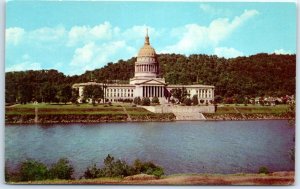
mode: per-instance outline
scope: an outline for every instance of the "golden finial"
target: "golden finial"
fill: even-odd
[[[148,28],[147,26],[146,31],[145,44],[150,45],[150,43],[148,33]]]

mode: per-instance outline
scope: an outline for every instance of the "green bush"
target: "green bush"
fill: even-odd
[[[142,100],[142,105],[145,106],[149,106],[150,104],[150,99],[148,97],[144,97]]]
[[[84,174],[84,177],[88,179],[94,178],[105,177],[123,177],[143,173],[151,175],[155,175],[158,179],[159,178],[164,174],[163,168],[160,167],[151,162],[143,162],[137,159],[132,166],[127,164],[126,162],[119,159],[115,160],[116,159],[112,156],[108,154],[108,155],[104,160],[104,167],[102,168],[97,168],[95,164],[87,169]]]
[[[72,175],[74,171],[74,170],[68,159],[64,158],[60,158],[57,163],[53,164],[49,171],[50,173],[50,178],[53,179],[72,179]]]
[[[262,174],[268,174],[269,172],[268,168],[263,166],[259,168],[259,172],[257,173]]]
[[[157,98],[156,96],[152,98],[152,103],[155,104],[159,104],[160,103],[158,97]]]
[[[189,98],[185,98],[183,102],[186,106],[191,106],[192,102],[193,101]]]
[[[84,173],[84,178],[89,179],[98,178],[102,176],[100,169],[97,168],[95,163],[93,166],[87,168],[87,169]]]
[[[139,105],[141,104],[141,98],[139,97],[135,97],[133,101],[134,104]]]
[[[43,163],[33,160],[26,160],[26,161],[21,163],[20,170],[20,177],[21,181],[29,181],[42,180],[46,180],[48,177],[49,173],[48,169]]]
[[[155,177],[160,178],[163,174],[164,176],[164,173],[163,168],[159,167],[158,167],[155,169],[154,170],[152,173]]]
[[[198,105],[199,104],[197,95],[195,95],[192,97],[192,101],[193,105]]]
[[[143,162],[138,159],[137,158],[134,162],[133,168],[134,168],[136,174],[145,173],[145,174],[154,175],[158,178],[160,178],[164,173],[163,168],[160,167],[151,162]]]

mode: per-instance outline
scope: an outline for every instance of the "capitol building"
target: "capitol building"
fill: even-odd
[[[214,98],[214,86],[206,85],[170,85],[166,82],[164,78],[159,77],[160,73],[160,68],[156,53],[154,48],[150,44],[150,40],[147,32],[145,37],[145,41],[143,47],[139,50],[135,64],[135,70],[134,77],[130,79],[129,84],[106,84],[93,82],[81,83],[77,83],[73,85],[73,88],[79,89],[79,102],[81,102],[84,97],[83,94],[84,87],[88,85],[99,85],[103,87],[104,92],[106,101],[113,102],[117,102],[121,99],[132,99],[132,100],[136,97],[140,97],[141,99],[144,97],[148,97],[151,99],[154,97],[158,97],[161,104],[169,103],[168,102],[170,95],[170,91],[173,89],[180,89],[185,88],[191,99],[194,95],[198,95],[199,104],[201,100],[201,102],[210,104]]]

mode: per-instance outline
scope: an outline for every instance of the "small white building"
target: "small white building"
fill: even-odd
[[[148,97],[151,99],[154,97],[158,97],[162,105],[168,102],[168,98],[172,89],[181,88],[179,89],[185,88],[190,97],[197,95],[200,103],[201,99],[204,103],[211,103],[214,99],[214,86],[206,85],[169,85],[165,82],[165,78],[159,78],[160,70],[159,64],[155,50],[150,44],[149,35],[148,37],[148,31],[145,38],[144,46],[139,50],[135,64],[135,72],[134,77],[130,79],[129,84],[106,84],[93,82],[81,83],[74,84],[73,88],[79,88],[79,103],[83,98],[83,91],[85,86],[90,85],[99,85],[103,87],[106,101],[112,102],[116,102],[120,100],[131,99],[133,100],[136,97],[141,97],[139,98]]]

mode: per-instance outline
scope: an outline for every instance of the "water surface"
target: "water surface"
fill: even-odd
[[[103,159],[109,154],[131,163],[137,158],[145,161],[150,160],[164,167],[166,174],[185,173],[224,173],[257,172],[260,166],[266,166],[272,171],[294,170],[294,163],[290,160],[288,150],[294,146],[293,137],[295,128],[288,126],[288,121],[276,120],[266,120],[264,121],[199,121],[165,122],[121,123],[77,124],[33,125],[27,126],[7,125],[5,129],[5,155],[6,163],[11,167],[15,167],[19,162],[29,158],[34,158],[50,165],[62,157],[66,157],[70,159],[75,169],[75,173],[77,177],[83,174],[87,167],[95,163],[102,165]]]

